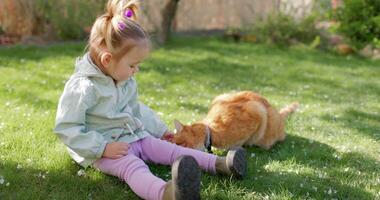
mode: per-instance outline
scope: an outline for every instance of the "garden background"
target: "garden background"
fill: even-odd
[[[203,118],[207,112],[210,101],[217,95],[230,91],[250,90],[261,93],[278,109],[296,100],[302,106],[287,122],[287,139],[268,151],[255,147],[248,148],[248,176],[242,181],[202,173],[202,199],[380,199],[380,76],[380,0],[328,0],[318,1],[306,0],[238,1],[218,0],[164,0],[143,1],[143,14],[140,22],[150,33],[155,46],[151,56],[143,63],[137,76],[140,92],[140,100],[153,108],[170,128],[174,128],[172,121],[178,119],[187,124]],[[83,169],[71,160],[64,147],[53,131],[57,102],[65,83],[73,71],[76,57],[83,55],[91,24],[102,11],[106,0],[74,1],[70,0],[45,1],[41,0],[0,0],[0,199],[139,199],[126,184],[116,178],[105,175],[91,168]],[[170,179],[170,167],[149,165],[151,171],[165,180]],[[216,151],[221,155],[226,152]]]

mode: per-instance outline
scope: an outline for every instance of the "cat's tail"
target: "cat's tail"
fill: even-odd
[[[280,115],[284,118],[285,118],[290,114],[296,111],[299,107],[300,106],[298,102],[294,102],[291,104],[286,106],[279,111]]]

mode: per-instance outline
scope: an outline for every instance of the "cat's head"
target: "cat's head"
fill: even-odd
[[[205,125],[200,123],[195,123],[191,125],[184,125],[178,121],[176,120],[175,119],[174,124],[176,129],[176,133],[178,133],[173,136],[172,142],[177,144],[178,145],[190,148],[197,149],[203,151],[205,150],[205,145],[204,145],[206,134],[207,129]]]

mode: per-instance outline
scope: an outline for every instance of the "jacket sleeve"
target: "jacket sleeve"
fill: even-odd
[[[96,102],[96,95],[95,90],[90,80],[83,78],[75,78],[69,80],[66,85],[63,93],[59,101],[56,118],[55,131],[64,144],[68,146],[72,151],[85,158],[101,158],[107,142],[100,133],[93,131],[87,131],[85,122],[86,110],[92,107]]]
[[[146,105],[138,101],[137,83],[134,80],[134,85],[135,85],[133,93],[131,99],[129,103],[131,105],[133,114],[136,117],[143,123],[145,130],[146,130],[153,136],[157,138],[161,138],[163,135],[168,129],[168,128],[165,124],[158,116],[155,112]]]

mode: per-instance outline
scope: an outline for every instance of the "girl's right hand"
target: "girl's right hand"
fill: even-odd
[[[112,142],[114,143],[109,143],[107,144],[103,153],[102,157],[107,158],[113,159],[117,159],[122,157],[128,154],[129,144],[125,142]]]

